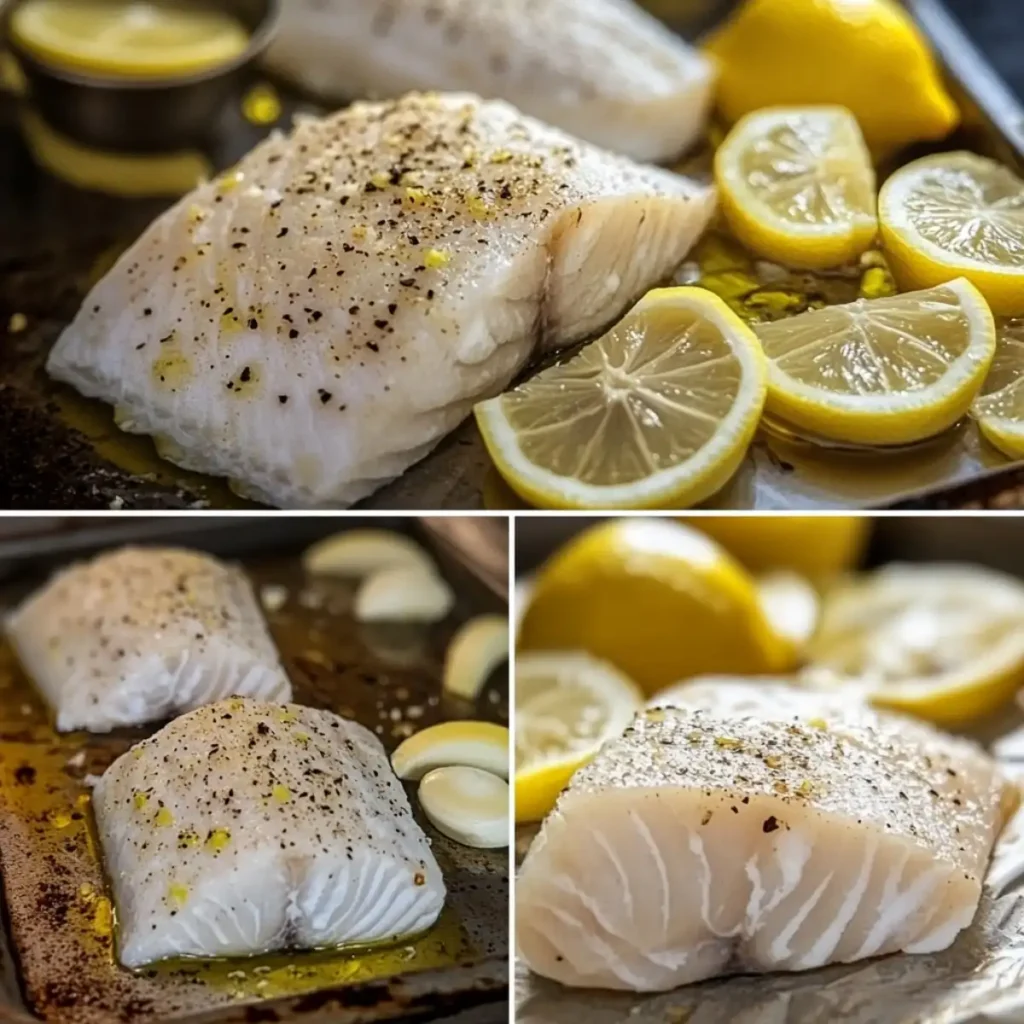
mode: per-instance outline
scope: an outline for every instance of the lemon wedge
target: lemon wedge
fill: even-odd
[[[574,772],[593,757],[604,741],[622,733],[644,701],[637,686],[610,665],[582,652],[553,652],[540,654],[520,654],[516,662],[515,796],[517,821],[538,821],[548,813]]]
[[[221,11],[132,0],[29,0],[13,9],[9,27],[15,43],[31,54],[57,66],[72,70],[127,77],[154,77],[190,75],[227,63],[244,54],[249,44],[249,36],[241,22]]]
[[[832,592],[825,600],[818,630],[808,648],[808,680],[817,684],[840,685],[861,691],[875,703],[904,710],[945,725],[956,725],[995,710],[1011,699],[1024,681],[1024,585],[1013,577],[982,568],[956,565],[894,565]]]
[[[764,358],[753,332],[716,296],[697,287],[653,290],[613,329],[562,365],[553,366],[511,392],[477,406],[475,412],[484,441],[500,473],[518,494],[535,505],[548,508],[603,509],[677,508],[695,505],[720,489],[738,469],[757,427],[765,396]]]
[[[810,435],[838,442],[880,446],[912,443],[941,433],[966,413],[985,378],[995,353],[996,334],[992,313],[976,288],[962,278],[926,291],[828,307],[756,327],[770,364],[767,411]]]
[[[817,591],[808,580],[799,574],[786,571],[776,571],[759,578],[757,584],[759,599],[766,618],[777,635],[791,646],[792,652],[791,659],[794,663],[802,656],[817,627],[820,614],[820,599]]]
[[[748,569],[758,573],[776,570],[788,570],[813,579],[826,578],[853,568],[859,562],[867,541],[872,520],[863,516],[805,516],[760,514],[754,515],[691,516],[680,519],[715,540]]]
[[[510,787],[505,780],[489,772],[467,766],[453,766],[433,770],[422,778],[418,792],[418,800],[428,818],[440,832],[462,845],[477,848],[501,848],[509,845],[510,831]]]
[[[776,632],[765,615],[754,579],[714,542],[693,529],[671,521],[635,518],[608,522],[592,528],[570,542],[541,569],[519,629],[520,650],[583,650],[613,664],[649,694],[680,679],[711,672],[753,674],[786,670],[792,663],[792,645]]]
[[[457,721],[437,724],[424,729],[403,741],[392,755],[392,767],[400,779],[418,780],[433,769],[458,765],[477,768],[507,779],[509,774],[509,730],[503,726],[479,721]]]
[[[972,282],[985,297],[996,315],[1024,316],[1024,181],[1001,164],[966,151],[923,158],[907,165],[888,178],[879,195],[879,213],[882,242],[895,276],[902,289],[930,287],[963,276]]]
[[[856,118],[870,146],[882,153],[913,141],[943,139],[958,124],[959,112],[945,89],[927,43],[902,5],[891,0],[745,0],[712,36],[705,47],[718,66],[717,100],[720,110],[731,123],[754,110],[777,105],[836,104],[848,108]]]
[[[830,268],[856,259],[872,245],[878,230],[876,211],[876,179],[870,156],[854,116],[843,107],[770,108],[747,115],[733,129],[716,152],[715,177],[723,212],[736,237],[755,252],[779,263],[802,268]]]
[[[971,410],[982,434],[1004,454],[1013,459],[1024,459],[1024,320],[1010,320],[999,328],[995,359],[981,391]]]
[[[443,676],[443,687],[446,692],[465,700],[476,700],[489,676],[509,657],[509,622],[505,615],[481,615],[463,624],[452,639],[446,652]]]

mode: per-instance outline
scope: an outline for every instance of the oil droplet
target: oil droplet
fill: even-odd
[[[242,105],[243,116],[252,124],[259,126],[271,125],[278,121],[282,113],[282,104],[277,92],[272,86],[266,83],[261,83],[252,87],[243,98]]]
[[[54,811],[50,816],[51,824],[57,829],[64,829],[71,825],[72,821],[71,815],[65,811]]]
[[[17,334],[25,331],[28,325],[28,319],[23,313],[15,313],[10,318],[8,325],[8,333],[13,334]]]
[[[106,938],[111,936],[113,927],[113,914],[110,900],[106,897],[100,897],[96,902],[93,918],[93,930],[96,935]]]

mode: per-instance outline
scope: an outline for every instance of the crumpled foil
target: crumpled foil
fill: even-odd
[[[635,995],[606,991],[573,989],[536,977],[519,964],[516,982],[517,1024],[799,1024],[1018,1024],[1024,1024],[1024,807],[1008,825],[996,847],[976,920],[949,949],[933,955],[897,955],[800,973],[725,978],[654,995]],[[996,744],[996,752],[1007,761],[1007,771],[1024,783],[1024,734],[1024,730]]]

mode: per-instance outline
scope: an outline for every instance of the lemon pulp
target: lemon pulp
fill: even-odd
[[[999,329],[995,358],[980,395],[976,400],[971,410],[981,432],[993,445],[1010,458],[1024,459],[1024,319],[1006,321]]]
[[[941,433],[967,412],[987,373],[995,351],[995,323],[983,298],[969,282],[959,279],[927,291],[828,307],[756,328],[769,360],[768,411],[813,436],[854,444],[891,445],[910,443]]]
[[[40,59],[69,70],[127,77],[184,75],[201,72],[238,58],[248,48],[249,36],[241,22],[224,13],[179,4],[133,0],[29,0],[14,10],[10,27],[13,39],[20,47]]]
[[[710,496],[736,472],[756,429],[764,399],[764,359],[753,333],[716,296],[698,288],[670,288],[650,292],[616,327],[567,362],[548,369],[511,392],[476,407],[475,414],[486,444],[501,474],[518,494],[540,507],[585,508],[686,507]]]
[[[715,174],[724,213],[737,237],[756,253],[790,266],[825,269],[854,260],[871,246],[877,232],[875,176],[870,156],[854,116],[843,107],[810,106],[799,108],[773,108],[752,113],[740,121],[718,149],[715,160]]]
[[[1024,181],[1003,165],[969,152],[943,153],[910,163],[891,176],[879,194],[879,214],[882,243],[901,289],[929,287],[962,275],[983,293],[994,313],[1007,316],[1024,315]]]

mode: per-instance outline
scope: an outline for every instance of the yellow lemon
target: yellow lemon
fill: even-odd
[[[440,723],[426,728],[403,741],[392,755],[392,767],[400,779],[418,780],[434,769],[458,765],[477,768],[507,778],[509,773],[509,730],[503,726],[481,721],[455,721]]]
[[[563,548],[539,571],[520,627],[519,646],[522,650],[584,650],[616,666],[650,695],[671,682],[707,673],[755,674],[785,670],[792,663],[793,645],[775,630],[764,613],[755,581],[720,547],[701,533],[673,521],[635,518],[608,522],[586,531]]]
[[[517,821],[538,821],[548,813],[576,770],[591,760],[604,741],[621,734],[641,707],[644,698],[636,685],[610,665],[582,652],[521,653],[516,664],[515,800]]]
[[[985,379],[995,352],[996,337],[994,319],[982,295],[966,280],[958,279],[927,291],[855,302],[811,311],[785,320],[758,325],[757,332],[769,360],[768,411],[812,437],[853,444],[882,446],[912,443],[941,433],[966,413]]]
[[[914,141],[942,139],[958,124],[959,112],[943,86],[936,64],[922,35],[902,6],[892,0],[747,0],[708,42],[707,49],[719,65],[718,102],[723,115],[731,122],[765,106],[831,104],[847,107],[857,119],[869,145],[877,151],[887,151]]]
[[[887,180],[879,195],[879,214],[882,243],[895,276],[902,289],[930,287],[961,276],[972,282],[985,297],[995,314],[1007,316],[1024,316],[1024,180],[999,163],[966,151],[928,157],[908,164]]]
[[[735,235],[753,251],[769,259],[794,267],[826,269],[854,260],[871,247],[877,233],[875,172],[857,122],[849,111],[840,107],[769,108],[752,113],[741,119],[715,153],[715,177],[724,214]]]
[[[519,495],[539,507],[590,509],[687,508],[713,495],[736,473],[757,428],[765,397],[765,359],[754,334],[717,296],[699,288],[670,288],[651,291],[618,325],[563,364],[551,367],[508,393],[477,406],[474,412],[487,448],[502,476]]]
[[[993,445],[1010,458],[1024,460],[1024,320],[1011,320],[1001,326],[998,333],[996,355],[980,396],[976,399],[971,411],[982,433]]]
[[[220,11],[185,8],[135,0],[28,0],[14,9],[9,26],[15,42],[32,54],[63,68],[115,76],[142,77],[193,74],[227,63],[244,53],[250,40],[242,23]]]
[[[993,711],[1011,699],[1024,682],[1024,584],[1012,577],[976,566],[940,565],[894,565],[849,584],[826,597],[818,629],[808,648],[808,679],[816,683],[837,685],[860,690],[876,704],[897,708],[946,725],[955,725]]]
[[[688,516],[683,520],[717,541],[749,570],[760,573],[778,570],[787,570],[815,579],[834,575],[855,567],[862,556],[872,520],[858,516],[796,516],[788,515]]]

